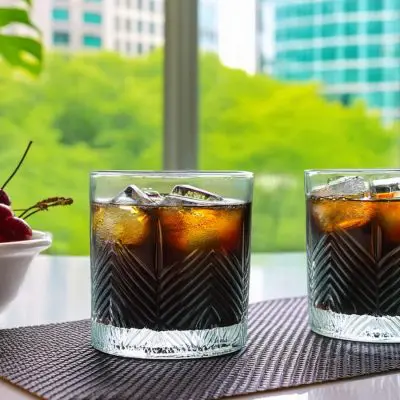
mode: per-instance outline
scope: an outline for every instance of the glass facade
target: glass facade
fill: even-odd
[[[347,103],[361,97],[372,108],[380,108],[383,113],[395,115],[399,109],[400,87],[400,0],[353,0],[293,1],[287,0],[283,2],[275,2],[275,34],[276,46],[275,75],[283,79],[300,81],[308,79],[325,81],[327,97]]]

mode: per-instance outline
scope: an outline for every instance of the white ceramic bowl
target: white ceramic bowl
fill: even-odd
[[[16,242],[0,243],[0,312],[15,298],[24,279],[27,270],[34,257],[50,246],[52,242],[52,238],[50,233],[38,231],[33,231],[33,235],[32,239],[24,241]]]

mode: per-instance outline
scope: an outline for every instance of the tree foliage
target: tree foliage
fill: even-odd
[[[39,213],[32,217],[31,223],[35,228],[54,232],[54,243],[49,252],[57,254],[87,254],[89,249],[89,171],[96,169],[160,169],[162,164],[162,52],[158,51],[149,56],[132,60],[106,53],[71,55],[52,54],[48,56],[46,69],[36,82],[17,74],[4,65],[0,65],[0,83],[3,95],[0,99],[0,181],[7,178],[29,139],[35,142],[24,166],[8,187],[15,208],[22,208],[48,196],[72,196],[76,202],[72,207]],[[249,76],[242,72],[224,67],[212,55],[202,55],[200,63],[200,167],[204,169],[242,169],[254,171],[257,177],[255,191],[253,221],[253,251],[304,250],[304,219],[303,170],[309,168],[349,168],[392,167],[396,165],[396,143],[399,134],[395,127],[383,128],[377,115],[369,115],[362,103],[349,107],[327,101],[319,94],[322,88],[315,84],[289,84],[264,76]]]

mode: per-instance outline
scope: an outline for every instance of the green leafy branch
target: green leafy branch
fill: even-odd
[[[24,69],[34,75],[38,75],[41,71],[43,62],[43,50],[39,30],[32,22],[29,14],[31,10],[32,4],[32,0],[21,0],[21,3],[25,3],[25,8],[20,8],[14,7],[0,8],[0,57],[7,61],[12,66]],[[6,28],[17,23],[20,26],[24,26],[32,30],[36,34],[38,38],[33,37],[21,36],[10,33],[6,33]]]

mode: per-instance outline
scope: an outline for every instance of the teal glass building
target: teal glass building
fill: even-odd
[[[274,74],[281,79],[293,81],[315,80],[325,82],[325,92],[328,98],[348,104],[357,99],[364,99],[370,109],[379,110],[385,123],[400,119],[400,0],[281,0],[275,2],[275,51]]]

